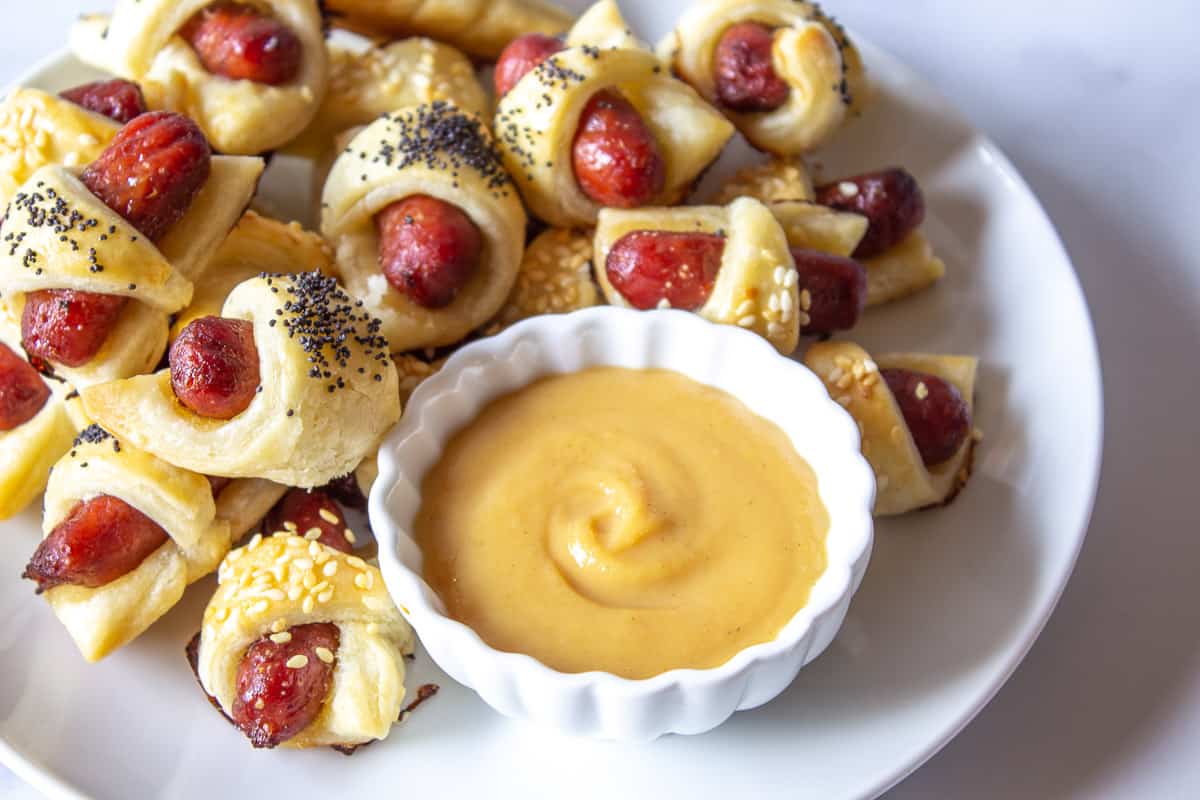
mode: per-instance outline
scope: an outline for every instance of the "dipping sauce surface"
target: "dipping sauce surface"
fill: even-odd
[[[424,554],[424,576],[445,603],[450,615],[472,628],[493,648],[527,654],[562,672],[601,670],[628,678],[646,678],[674,668],[715,668],[749,645],[771,640],[803,605],[826,563],[827,512],[819,500],[815,475],[779,427],[758,416],[732,396],[670,371],[599,368],[546,378],[491,403],[455,437],[424,482],[415,533]]]

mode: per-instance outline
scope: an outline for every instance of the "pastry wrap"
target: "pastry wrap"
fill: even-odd
[[[188,305],[192,295],[192,280],[205,269],[214,250],[235,223],[252,196],[264,165],[259,158],[214,156],[209,178],[186,212],[156,246],[89,191],[79,179],[77,169],[48,164],[35,172],[18,190],[8,210],[0,239],[0,326],[8,337],[18,341],[26,293],[42,290],[65,289],[129,297],[129,302],[95,357],[81,367],[53,366],[55,373],[78,388],[149,371],[159,362],[167,344],[168,316]]]
[[[814,3],[791,0],[696,0],[679,20],[674,31],[660,42],[658,52],[671,69],[711,103],[717,104],[715,52],[722,36],[730,26],[744,22],[756,22],[774,29],[772,61],[776,74],[789,84],[791,90],[785,104],[771,112],[725,112],[754,147],[782,156],[804,153],[826,142],[859,107],[867,88],[862,59],[844,31]]]
[[[495,59],[509,42],[522,35],[530,33],[557,35],[571,26],[571,15],[546,0],[325,0],[334,23],[362,33],[388,39],[412,36],[427,36],[450,44],[477,58],[488,60]]]
[[[265,7],[300,39],[303,53],[299,74],[290,82],[275,86],[244,80],[234,80],[209,72],[178,31],[196,14],[216,0],[117,0],[112,15],[96,14],[83,16],[72,29],[69,43],[74,54],[84,62],[140,84],[150,108],[179,111],[196,120],[216,150],[223,153],[254,155],[278,148],[297,136],[314,117],[326,89],[328,66],[318,0],[256,0],[255,5]]]
[[[216,251],[204,273],[195,281],[191,303],[175,316],[171,329],[172,342],[192,320],[205,316],[219,316],[226,299],[237,285],[262,273],[298,273],[316,270],[326,274],[334,274],[332,250],[319,235],[304,229],[296,222],[284,223],[248,210]]]
[[[782,354],[790,354],[797,347],[802,321],[797,288],[798,276],[783,229],[769,209],[753,198],[740,198],[725,206],[692,206],[675,208],[607,209],[601,211],[594,238],[594,271],[609,304],[628,307],[630,303],[610,284],[605,265],[612,246],[625,235],[635,231],[667,231],[693,233],[723,234],[726,238],[721,264],[709,298],[695,313],[716,323],[736,325],[764,336]]]
[[[21,185],[37,170],[49,164],[59,164],[69,167],[81,167],[96,159],[121,127],[118,123],[66,100],[36,89],[16,88],[0,104],[0,208],[7,206]]]
[[[862,452],[875,471],[877,488],[875,514],[881,516],[894,515],[949,502],[969,479],[975,436],[968,436],[958,451],[945,462],[929,467],[925,465],[892,392],[879,373],[880,369],[897,368],[930,374],[946,381],[958,389],[973,417],[977,359],[966,356],[922,354],[889,354],[872,357],[859,346],[848,342],[827,342],[814,345],[805,354],[804,363],[822,379],[834,400],[843,406],[858,423],[862,436]]]
[[[514,285],[522,255],[527,221],[518,196],[482,119],[441,102],[397,111],[375,121],[356,136],[335,163],[323,191],[321,232],[335,245],[337,266],[350,292],[364,299],[368,308],[382,320],[382,332],[395,352],[453,344],[494,316]],[[428,195],[454,205],[467,215],[482,234],[483,246],[479,268],[448,306],[432,309],[417,304],[390,285],[380,269],[375,215],[394,202],[416,194]]]
[[[42,532],[47,536],[68,516],[76,504],[104,494],[124,501],[158,524],[170,538],[133,570],[102,586],[94,588],[61,584],[43,593],[56,615],[67,629],[86,660],[94,662],[138,636],[179,601],[187,585],[214,570],[230,548],[229,524],[216,518],[216,509],[207,480],[203,476],[177,468],[95,427],[87,428],[70,450],[54,467],[46,490]]]
[[[315,721],[281,746],[299,748],[333,745],[346,747],[384,738],[398,719],[404,698],[405,654],[412,652],[413,634],[388,595],[379,570],[357,557],[283,532],[265,539],[256,535],[247,546],[231,552],[219,569],[219,585],[204,614],[198,651],[197,674],[202,687],[231,717],[235,699],[237,671],[248,648],[259,639],[304,623],[334,623],[339,629],[339,643],[329,696]]]
[[[296,275],[264,275],[240,283],[224,302],[222,317],[251,321],[260,364],[261,389],[243,412],[228,421],[200,417],[182,405],[174,394],[169,370],[82,389],[84,409],[91,417],[126,440],[170,462],[206,475],[265,479],[290,486],[312,488],[352,471],[400,417],[397,373],[375,319],[329,277],[313,272]]]
[[[536,315],[566,313],[602,303],[603,299],[592,277],[592,236],[590,232],[551,227],[541,233],[526,247],[515,285],[501,309],[483,331],[485,335],[493,335],[522,320]]]
[[[590,98],[600,90],[614,88],[637,110],[654,138],[665,163],[665,188],[650,205],[670,205],[682,201],[701,174],[716,159],[734,131],[731,125],[688,86],[672,77],[650,51],[632,46],[636,40],[629,36],[624,47],[612,48],[614,30],[594,8],[568,36],[568,46],[527,73],[498,103],[494,126],[503,158],[533,214],[553,225],[565,227],[593,225],[601,207],[582,192],[574,175],[572,150],[581,115]]]

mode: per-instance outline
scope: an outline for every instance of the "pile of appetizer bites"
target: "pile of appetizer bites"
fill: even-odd
[[[900,168],[864,163],[862,174],[813,185],[804,158],[857,116],[870,94],[861,59],[844,31],[814,4],[792,0],[695,0],[655,50],[635,37],[613,0],[602,0],[577,20],[539,0],[118,0],[111,14],[83,17],[70,33],[75,56],[113,77],[55,93],[16,89],[0,105],[0,516],[12,517],[44,492],[42,533],[24,572],[90,662],[134,640],[179,601],[188,585],[215,571],[220,582],[187,650],[202,690],[256,747],[356,746],[385,736],[401,714],[412,633],[385,590],[367,537],[348,527],[345,506],[361,509],[375,474],[375,452],[413,390],[455,347],[533,316],[606,303],[645,310],[678,309],[759,334],[785,356],[795,354],[802,338],[851,332],[864,312],[931,286],[945,271],[920,229],[926,209],[916,178]],[[859,424],[878,483],[877,513],[896,514],[947,502],[970,475],[975,359],[966,356],[868,353],[845,338],[811,345],[802,358]],[[250,211],[268,157],[276,150],[311,161],[317,231]],[[700,178],[738,132],[765,155],[706,198],[694,197]]]

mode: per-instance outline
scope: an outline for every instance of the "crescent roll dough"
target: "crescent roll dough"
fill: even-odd
[[[536,315],[566,313],[600,304],[604,301],[592,277],[592,237],[591,232],[551,228],[538,235],[526,248],[515,285],[501,310],[483,330],[484,335],[493,335],[522,320]]]
[[[463,53],[449,45],[426,38],[415,37],[368,47],[331,40],[327,45],[330,64],[330,78],[327,93],[313,121],[299,138],[288,147],[291,152],[318,159],[331,145],[334,138],[342,132],[371,122],[381,115],[394,110],[443,100],[469,112],[482,115],[489,111],[489,100],[472,63]]]
[[[33,418],[10,431],[0,431],[0,520],[9,519],[27,507],[44,489],[52,466],[70,447],[77,430],[66,410],[64,396],[71,390],[60,382],[46,381],[52,393],[45,404]]]
[[[894,515],[949,502],[969,479],[975,437],[968,437],[957,453],[945,462],[929,467],[925,466],[895,398],[879,373],[879,369],[900,368],[930,374],[947,381],[958,389],[972,414],[977,362],[974,357],[921,354],[894,354],[871,357],[860,346],[847,342],[825,342],[810,347],[803,362],[824,381],[831,396],[849,412],[859,425],[862,435],[862,452],[876,473],[877,491],[875,513],[880,516]]]
[[[386,737],[399,716],[404,695],[405,655],[413,649],[413,634],[387,593],[379,570],[356,557],[284,532],[266,539],[257,534],[245,547],[230,552],[218,571],[219,585],[204,614],[198,651],[197,675],[204,690],[232,717],[238,670],[247,649],[259,639],[308,623],[334,623],[340,635],[329,696],[314,722],[281,745],[285,747],[351,746]]]
[[[813,201],[815,197],[814,185],[806,164],[801,157],[773,158],[760,164],[751,165],[740,170],[724,182],[712,198],[713,204],[724,204],[743,196],[753,197],[767,203],[782,201]]]
[[[251,321],[260,362],[261,388],[245,411],[228,421],[200,417],[179,403],[174,393],[169,370],[91,387],[80,391],[86,413],[128,441],[172,463],[208,475],[266,479],[291,486],[311,488],[352,471],[400,417],[397,373],[376,320],[331,278],[312,271],[297,275],[262,275],[239,284],[224,303],[222,317]]]
[[[521,260],[527,220],[519,198],[499,159],[485,124],[477,117],[440,101],[387,114],[356,135],[335,163],[323,191],[321,233],[335,245],[337,265],[350,292],[364,299],[369,309],[383,320],[381,330],[395,352],[454,344],[496,314],[513,286]],[[423,308],[390,285],[380,269],[374,216],[388,205],[415,194],[429,195],[456,206],[471,219],[483,237],[480,267],[448,306],[436,309]]]
[[[97,588],[61,584],[43,593],[54,612],[67,629],[86,660],[93,663],[138,636],[179,601],[187,585],[214,570],[230,548],[229,524],[216,519],[216,510],[206,478],[173,466],[94,426],[85,430],[51,473],[45,497],[43,532],[47,536],[67,517],[77,503],[102,495],[114,496],[132,506],[158,524],[171,537],[136,568],[117,579]]]
[[[726,238],[721,264],[708,300],[694,312],[715,323],[735,325],[759,333],[786,356],[796,349],[804,312],[799,310],[798,276],[783,229],[767,207],[753,198],[739,198],[727,206],[694,206],[674,208],[608,209],[601,211],[594,239],[595,274],[605,296],[612,305],[628,307],[629,303],[609,282],[605,265],[612,246],[626,234],[641,230],[723,234]]]
[[[917,229],[901,242],[880,255],[861,260],[867,270],[868,284],[867,306],[875,306],[904,298],[932,285],[945,275],[946,267],[944,262],[934,254],[931,244],[922,232]]]
[[[606,27],[597,25],[588,14],[582,33],[573,29],[568,41],[577,44],[555,54],[530,71],[499,101],[494,126],[503,158],[534,215],[553,225],[565,227],[593,225],[601,208],[580,190],[573,171],[572,148],[582,112],[592,96],[601,89],[616,88],[639,113],[654,137],[665,163],[665,186],[653,205],[669,205],[681,201],[701,174],[718,156],[733,133],[733,127],[687,85],[669,75],[651,51],[631,48],[605,49],[589,40],[589,31],[595,31],[599,41],[608,41],[612,36]]]
[[[21,185],[38,169],[49,164],[60,164],[70,167],[80,167],[95,160],[119,130],[121,125],[103,116],[89,111],[74,103],[36,89],[16,88],[0,104],[0,207],[7,206]]]
[[[219,315],[227,297],[238,284],[262,273],[298,273],[316,270],[326,274],[333,274],[332,250],[319,235],[305,230],[297,222],[285,223],[262,216],[253,211],[247,211],[217,250],[203,274],[195,282],[191,304],[175,316],[171,331],[172,342],[190,322],[200,317]]]
[[[844,31],[814,3],[791,0],[696,0],[679,20],[675,30],[660,43],[658,51],[674,72],[712,103],[717,104],[715,51],[726,29],[741,22],[757,22],[776,29],[772,54],[774,71],[792,87],[785,104],[773,111],[742,113],[726,110],[727,115],[754,147],[779,155],[792,155],[808,151],[827,141],[860,105],[867,88],[862,59]]]
[[[839,211],[818,204],[805,201],[783,201],[770,203],[769,208],[783,227],[791,247],[815,250],[849,258],[867,232],[868,220],[861,215]]]
[[[476,57],[494,60],[510,41],[524,34],[535,33],[554,35],[561,33],[571,24],[571,15],[546,0],[325,0],[336,24],[369,35],[391,38],[419,35],[444,41]]]
[[[48,289],[67,289],[128,297],[135,302],[128,303],[95,358],[81,367],[54,366],[55,372],[78,388],[149,371],[159,362],[167,342],[168,316],[186,306],[192,298],[192,280],[204,270],[215,249],[235,223],[252,196],[264,165],[260,158],[214,156],[208,180],[186,212],[156,246],[86,188],[73,169],[57,165],[42,166],[19,189],[11,202],[0,239],[0,325],[18,339],[26,293]]]
[[[83,16],[72,29],[69,43],[74,54],[86,63],[139,83],[151,108],[179,111],[196,120],[216,150],[223,153],[253,155],[280,147],[298,135],[315,115],[326,88],[328,66],[318,0],[256,0],[253,4],[267,9],[299,38],[303,51],[301,68],[294,81],[276,86],[245,80],[233,80],[209,72],[178,31],[197,13],[216,0],[117,0],[112,16],[99,14]]]

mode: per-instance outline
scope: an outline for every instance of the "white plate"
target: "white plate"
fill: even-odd
[[[1048,218],[1007,159],[921,81],[886,54],[864,45],[867,64],[883,92],[866,116],[820,158],[829,176],[894,164],[905,165],[922,180],[931,213],[926,229],[950,268],[947,278],[933,291],[870,314],[855,335],[867,348],[975,353],[983,359],[977,423],[986,433],[972,483],[950,508],[880,523],[871,566],[838,639],[776,702],[738,715],[710,734],[629,745],[566,738],[501,718],[419,656],[410,683],[440,682],[443,691],[387,739],[347,759],[333,752],[253,751],[202,697],[182,656],[213,584],[201,581],[175,610],[134,643],[93,667],[83,663],[63,630],[19,574],[40,536],[37,516],[28,512],[0,529],[0,760],[48,795],[70,795],[71,789],[111,798],[240,796],[268,791],[274,796],[537,797],[685,796],[696,799],[753,796],[840,798],[873,796],[895,783],[944,745],[995,693],[1031,646],[1065,585],[1086,530],[1098,476],[1102,418],[1099,367],[1091,324],[1073,269]],[[638,31],[654,38],[668,29],[684,0],[625,4]],[[56,90],[90,78],[91,73],[60,55],[29,74],[24,83]],[[272,179],[263,184],[267,198],[285,209],[302,209],[294,183]],[[735,147],[725,164],[736,164],[746,151]]]

